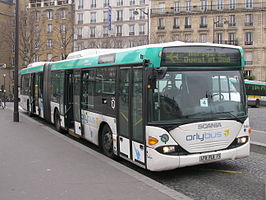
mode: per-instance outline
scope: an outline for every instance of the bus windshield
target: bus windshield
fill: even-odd
[[[246,107],[246,99],[244,95],[244,90],[243,81],[240,71],[179,71],[173,71],[171,70],[166,73],[165,77],[161,80],[157,80],[156,85],[156,89],[154,89],[149,92],[150,112],[150,122],[161,123],[186,123],[207,120],[230,119],[235,119],[247,116]]]

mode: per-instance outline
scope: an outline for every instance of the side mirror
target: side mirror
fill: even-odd
[[[149,69],[148,84],[148,88],[151,89],[155,89],[156,87],[156,81],[159,80],[163,79],[165,76],[167,72],[167,67],[163,67],[159,68],[151,68]]]

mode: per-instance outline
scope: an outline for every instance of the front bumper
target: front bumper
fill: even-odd
[[[200,153],[182,156],[173,156],[162,154],[157,151],[154,149],[148,147],[147,150],[147,168],[152,171],[158,171],[171,170],[177,168],[189,166],[214,162],[225,160],[232,160],[249,156],[250,152],[250,141],[247,142],[247,143],[239,147],[232,149],[216,151],[205,153]],[[217,153],[221,153],[221,158],[218,160],[209,161],[205,162],[200,162],[199,159],[200,156],[216,154],[219,154]]]

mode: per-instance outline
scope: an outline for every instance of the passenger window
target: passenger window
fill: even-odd
[[[95,71],[93,68],[92,70],[84,71],[82,74],[82,82],[81,99],[81,107],[84,109],[93,108],[94,106],[94,100],[95,92],[94,94],[95,80]]]

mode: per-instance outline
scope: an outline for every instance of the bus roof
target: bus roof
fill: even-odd
[[[193,46],[208,46],[230,48],[239,49],[242,54],[244,49],[238,46],[220,44],[204,43],[187,43],[179,41],[174,42],[163,43],[157,44],[152,44],[123,49],[89,49],[71,53],[68,58],[68,59],[55,62],[42,62],[34,63],[30,64],[27,68],[21,70],[21,74],[24,74],[37,72],[41,72],[45,63],[49,63],[52,70],[73,69],[78,68],[83,68],[91,66],[103,66],[113,64],[120,65],[124,64],[135,63],[142,63],[146,59],[150,60],[152,64],[151,67],[160,67],[161,57],[160,59],[161,52],[164,47]],[[115,58],[115,62],[108,62],[108,60],[112,59],[112,54]],[[99,61],[101,58],[103,61],[101,64]]]

